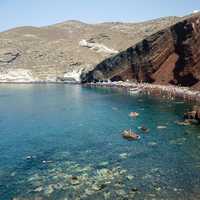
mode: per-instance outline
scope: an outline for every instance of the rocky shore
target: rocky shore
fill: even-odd
[[[117,88],[121,88],[125,89],[129,92],[132,93],[133,90],[135,94],[136,93],[140,93],[149,95],[158,96],[164,98],[171,99],[180,98],[184,100],[185,101],[193,102],[199,104],[200,102],[200,91],[191,90],[190,88],[186,87],[182,87],[171,85],[164,85],[154,84],[144,83],[124,82],[120,81],[118,82],[112,82],[92,83],[88,83],[84,84],[87,86],[94,87],[98,87]]]

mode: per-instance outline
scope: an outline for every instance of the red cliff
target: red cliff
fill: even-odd
[[[196,89],[200,89],[200,13],[186,18],[174,25],[148,37],[144,40],[111,58],[105,60],[96,66],[94,70],[82,77],[83,82],[89,82],[109,79],[113,81],[118,80],[134,80],[140,82],[144,82],[164,84],[171,84],[192,87]]]

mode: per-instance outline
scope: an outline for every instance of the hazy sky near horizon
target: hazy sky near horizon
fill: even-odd
[[[0,0],[0,31],[6,30],[14,27],[21,26],[42,26],[56,23],[68,20],[78,20],[83,21],[89,23],[94,23],[106,21],[125,21],[134,22],[143,21],[156,18],[167,16],[181,16],[186,15],[190,13],[195,10],[200,10],[200,0]]]

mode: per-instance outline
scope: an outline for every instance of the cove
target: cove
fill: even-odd
[[[200,199],[200,128],[196,126],[179,126],[174,122],[181,120],[184,112],[191,109],[192,105],[179,100],[170,101],[143,95],[128,95],[122,90],[103,88],[89,88],[76,85],[52,84],[0,84],[0,200],[68,200],[83,199],[87,200],[100,199],[162,199],[179,200]],[[141,136],[140,140],[131,142],[124,140],[121,136],[122,130],[131,128]],[[143,124],[151,130],[145,134],[137,128]],[[141,115],[135,119],[129,118],[129,113],[133,111]],[[161,130],[157,127],[166,127]]]

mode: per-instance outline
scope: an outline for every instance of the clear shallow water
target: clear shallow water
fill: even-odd
[[[122,92],[106,89],[97,89],[83,88],[79,86],[59,85],[0,85],[0,200],[36,200],[113,199],[148,199],[191,200],[200,199],[200,128],[193,126],[179,126],[173,122],[181,119],[182,114],[191,106],[178,100],[172,102],[149,97],[133,96],[126,95]],[[129,142],[121,138],[121,132],[126,128],[131,128],[141,134],[141,141]],[[143,133],[137,128],[143,124],[151,130],[147,135]],[[133,120],[128,116],[131,111],[139,112],[140,116]],[[166,126],[166,129],[158,129],[157,126]]]

